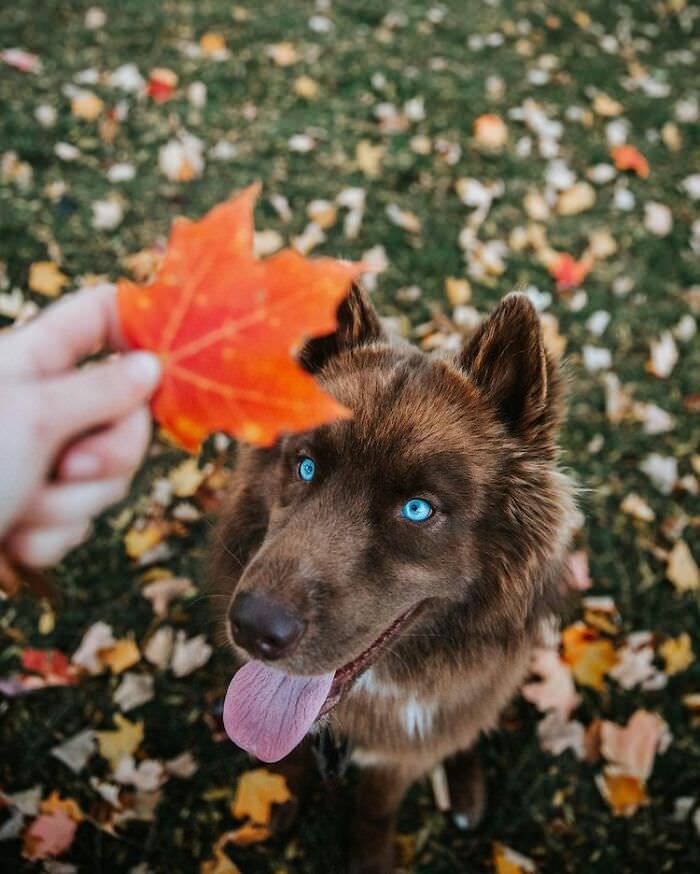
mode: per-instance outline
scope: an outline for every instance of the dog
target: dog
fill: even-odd
[[[336,332],[310,341],[299,354],[302,363],[336,399],[353,411],[352,418],[284,437],[270,449],[241,448],[213,548],[213,580],[228,600],[227,630],[241,668],[232,679],[223,710],[228,735],[253,755],[299,778],[310,735],[324,725],[352,745],[353,761],[363,769],[349,869],[366,874],[392,871],[393,831],[398,808],[409,785],[444,762],[453,816],[461,826],[476,826],[484,812],[484,780],[473,748],[480,734],[492,728],[525,677],[543,627],[559,611],[576,511],[572,483],[558,467],[557,432],[562,413],[562,375],[544,345],[539,319],[526,295],[508,294],[457,354],[430,355],[388,336],[365,293],[355,285],[339,308]]]

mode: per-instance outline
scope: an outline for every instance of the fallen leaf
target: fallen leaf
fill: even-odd
[[[44,650],[32,648],[27,648],[22,651],[22,666],[25,671],[39,675],[43,681],[43,685],[71,685],[76,683],[78,678],[75,670],[66,655],[57,650]]]
[[[576,720],[569,720],[559,712],[552,709],[537,725],[537,734],[541,749],[557,757],[570,748],[579,761],[585,758],[586,752],[586,733],[583,724]]]
[[[169,141],[160,148],[158,155],[158,165],[160,170],[171,182],[188,182],[201,176],[205,166],[203,141],[197,137],[187,132],[182,132],[178,137]],[[167,252],[163,257],[167,257]]]
[[[541,677],[541,681],[528,683],[522,688],[522,694],[527,700],[536,705],[539,710],[544,712],[554,710],[567,719],[580,702],[580,697],[575,690],[570,667],[561,660],[556,650],[547,648],[537,648],[534,653],[531,668],[532,672]]]
[[[474,140],[477,147],[486,151],[499,151],[504,147],[508,139],[508,129],[503,119],[499,116],[491,113],[487,113],[476,118],[473,126]]]
[[[166,68],[154,68],[150,73],[146,89],[146,93],[158,103],[167,101],[173,96],[178,82],[178,76],[174,71]]]
[[[288,41],[284,41],[267,46],[266,53],[273,61],[277,66],[284,67],[289,66],[295,63],[299,60],[299,55],[293,43]]]
[[[360,140],[357,144],[355,150],[355,159],[358,166],[363,173],[367,178],[376,178],[380,175],[381,169],[381,164],[385,151],[385,146],[380,144],[373,144],[367,140]]]
[[[548,266],[548,270],[551,276],[555,279],[558,290],[571,290],[579,287],[590,271],[591,267],[591,262],[583,259],[578,261],[571,255],[567,253],[559,253]]]
[[[203,53],[207,56],[215,56],[219,55],[226,50],[226,44],[223,35],[210,31],[203,34],[200,38],[199,43]]]
[[[665,663],[665,671],[669,676],[686,670],[693,662],[695,657],[693,652],[691,639],[686,631],[676,638],[670,638],[658,647],[658,651]]]
[[[325,393],[292,356],[307,337],[333,331],[337,306],[363,267],[330,260],[307,261],[293,251],[283,251],[262,262],[253,258],[253,206],[259,186],[251,186],[233,199],[212,209],[199,223],[180,219],[175,223],[164,262],[153,283],[143,288],[123,279],[118,286],[118,304],[123,329],[132,346],[155,350],[161,357],[164,376],[151,404],[155,415],[168,432],[184,447],[195,451],[207,434],[224,429],[245,440],[269,446],[282,431],[306,429],[349,413]]]
[[[51,748],[51,755],[63,762],[66,766],[76,773],[81,772],[96,749],[96,743],[95,732],[91,729],[86,729],[73,736],[62,743]]]
[[[604,675],[615,665],[617,660],[614,648],[610,641],[603,639],[599,639],[597,632],[589,628],[581,621],[569,626],[562,631],[563,657],[566,662],[571,665],[573,676],[578,683],[600,691],[605,688]]]
[[[76,822],[80,822],[85,818],[77,802],[71,798],[62,798],[57,791],[53,791],[49,797],[41,802],[39,810],[43,813],[52,813],[58,811],[63,811],[68,815]]]
[[[163,541],[171,532],[171,523],[164,519],[154,519],[150,520],[139,520],[129,530],[124,538],[124,544],[128,556],[133,559],[139,559]]]
[[[236,789],[236,794],[231,808],[233,816],[237,818],[248,818],[252,823],[263,826],[269,825],[272,811],[273,804],[283,804],[291,799],[291,795],[284,777],[280,774],[271,772],[263,768],[246,771],[240,776]]]
[[[595,191],[589,183],[585,182],[577,182],[577,183],[561,192],[558,197],[556,207],[559,214],[563,216],[575,215],[580,213],[589,209],[594,205],[596,197]]]
[[[587,591],[592,585],[592,581],[590,576],[588,554],[584,549],[569,553],[567,564],[570,572],[569,583],[574,590],[578,591]]]
[[[319,89],[318,83],[313,79],[305,74],[296,78],[294,82],[294,93],[307,100],[312,100],[317,97]]]
[[[621,171],[632,171],[642,178],[647,178],[649,175],[649,166],[647,160],[634,146],[627,144],[615,146],[610,150],[610,153],[616,168]]]
[[[22,855],[29,860],[34,861],[54,857],[62,854],[70,847],[74,839],[78,823],[62,809],[51,813],[41,815],[32,822],[24,834]]]
[[[450,303],[453,307],[462,306],[470,302],[472,292],[471,285],[467,279],[451,277],[445,278],[445,289],[446,295]]]
[[[70,660],[75,665],[82,668],[91,674],[98,674],[102,672],[105,666],[99,657],[100,651],[107,649],[116,643],[111,626],[102,621],[98,621],[89,627],[85,633],[78,648]]]
[[[143,596],[150,601],[155,615],[163,619],[167,614],[169,605],[174,599],[191,597],[197,590],[190,579],[181,577],[169,577],[149,583],[142,590]]]
[[[499,842],[493,842],[493,862],[496,874],[529,874],[536,871],[536,867],[533,861],[527,857],[513,850],[509,847]]]
[[[174,631],[172,627],[168,626],[163,626],[155,631],[143,648],[144,655],[147,660],[162,670],[165,670],[170,662],[174,641]]]
[[[207,643],[203,633],[188,639],[184,631],[179,630],[176,635],[171,660],[171,670],[176,677],[184,677],[201,667],[208,661],[213,651],[211,646]]]
[[[679,539],[675,544],[670,552],[666,571],[666,576],[679,592],[696,591],[700,589],[700,570],[688,546],[684,540]]]
[[[132,672],[127,672],[123,677],[113,696],[114,701],[123,712],[127,712],[153,699],[154,695],[154,679],[152,675]]]
[[[142,741],[144,735],[143,722],[132,722],[118,713],[113,716],[116,729],[95,732],[100,754],[109,761],[113,771],[121,759],[134,753]]]
[[[98,655],[99,661],[110,669],[113,674],[120,674],[140,661],[141,655],[137,645],[132,638],[124,638],[116,641],[109,647],[99,650]]]
[[[56,263],[52,261],[41,261],[30,264],[28,284],[31,290],[48,297],[55,297],[59,295],[64,287],[69,284],[69,280],[67,276],[60,271]]]
[[[74,96],[71,101],[71,111],[74,116],[83,120],[94,121],[102,112],[104,108],[104,103],[94,92],[84,91]]]
[[[644,227],[651,233],[658,237],[664,237],[668,235],[672,229],[673,225],[673,217],[670,208],[664,204],[656,202],[650,202],[644,205]]]
[[[644,782],[648,779],[652,771],[656,754],[668,746],[668,726],[656,713],[640,709],[633,714],[624,728],[604,719],[601,726],[601,751],[606,760],[617,768],[620,772]]]
[[[634,492],[630,492],[623,500],[621,504],[621,508],[623,512],[641,521],[650,522],[655,519],[655,513],[643,497]]]
[[[648,798],[644,784],[637,777],[619,773],[610,768],[606,768],[602,774],[596,777],[596,783],[602,796],[608,803],[616,816],[630,817],[643,805],[648,804]]]

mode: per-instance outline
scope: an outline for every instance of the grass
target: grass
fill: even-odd
[[[589,111],[595,88],[620,101],[632,141],[650,161],[649,179],[628,178],[636,208],[623,212],[614,205],[614,183],[599,185],[594,207],[575,216],[551,216],[546,225],[551,246],[579,256],[592,229],[610,229],[619,250],[594,266],[581,309],[560,293],[532,250],[509,251],[504,275],[472,282],[472,304],[484,313],[510,288],[534,286],[553,295],[550,307],[566,339],[572,389],[563,442],[565,462],[583,486],[581,502],[586,521],[579,544],[588,549],[595,593],[614,596],[625,632],[647,628],[662,638],[688,632],[700,650],[698,593],[678,595],[667,580],[659,548],[670,548],[660,521],[683,515],[689,519],[683,536],[699,559],[697,467],[700,422],[686,400],[699,389],[700,342],[679,343],[680,357],[669,379],[657,379],[646,370],[650,342],[692,310],[688,290],[699,282],[697,208],[679,184],[700,166],[700,125],[678,121],[678,103],[700,93],[698,7],[680,2],[614,4],[598,0],[582,6],[563,0],[553,10],[539,3],[406,0],[390,9],[375,0],[336,0],[328,11],[302,0],[251,3],[109,0],[104,28],[85,28],[86,0],[5,5],[0,14],[0,47],[21,46],[39,55],[44,68],[34,75],[0,67],[0,148],[30,165],[33,179],[24,188],[6,174],[0,185],[0,254],[11,287],[42,305],[47,301],[27,289],[30,263],[56,259],[75,287],[87,273],[115,278],[124,272],[123,258],[165,236],[175,215],[197,216],[255,178],[265,183],[256,223],[290,238],[304,229],[306,204],[354,185],[367,189],[367,206],[360,235],[349,241],[339,220],[316,251],[354,259],[381,243],[390,261],[373,295],[383,314],[422,324],[438,309],[449,315],[444,278],[466,274],[457,237],[470,212],[455,193],[456,179],[503,180],[506,188],[478,233],[481,239],[509,240],[513,228],[528,224],[522,199],[530,187],[542,188],[547,162],[537,151],[520,157],[514,143],[530,133],[508,111],[534,99],[563,124],[559,154],[579,177],[609,158],[605,119]],[[488,816],[480,831],[465,836],[435,811],[427,785],[415,786],[402,812],[401,832],[421,836],[410,870],[432,874],[490,870],[492,841],[500,841],[531,857],[541,872],[689,872],[700,867],[700,843],[691,823],[674,819],[674,799],[700,796],[700,739],[681,696],[700,690],[700,668],[696,662],[659,692],[624,691],[612,682],[602,694],[587,691],[579,718],[624,721],[639,706],[662,713],[675,737],[668,753],[658,757],[648,788],[651,803],[629,819],[614,817],[593,783],[599,766],[540,751],[535,733],[537,713],[521,700],[508,709],[502,730],[483,740],[491,797]],[[153,823],[134,822],[114,835],[84,824],[65,858],[81,871],[197,871],[220,833],[234,826],[227,807],[246,759],[211,730],[227,677],[227,653],[218,650],[205,668],[182,680],[159,671],[154,699],[134,712],[146,725],[143,753],[161,760],[189,749],[200,763],[194,777],[167,783]],[[116,509],[97,524],[93,537],[55,572],[60,595],[53,630],[42,635],[38,622],[50,607],[26,596],[0,602],[0,674],[15,672],[22,645],[74,651],[86,627],[100,619],[140,641],[153,626],[152,609],[139,592],[141,572],[125,555]],[[0,788],[9,793],[37,784],[75,798],[94,815],[98,801],[87,777],[108,774],[96,760],[77,776],[48,754],[51,746],[87,727],[110,727],[116,678],[98,677],[14,700],[0,699]],[[331,786],[318,788],[292,840],[230,851],[242,872],[325,872],[342,870],[346,801]],[[636,421],[613,424],[606,418],[603,379],[582,364],[587,343],[611,350],[612,370],[640,401],[657,404],[675,417],[672,431],[649,436]],[[101,76],[131,62],[145,75],[154,67],[170,67],[180,78],[173,100],[160,104],[118,92]],[[72,116],[66,87],[89,68],[101,75],[91,89],[112,109],[122,99],[129,108],[111,140],[99,123]],[[203,140],[207,164],[201,177],[186,183],[168,181],[158,167],[158,148],[184,129]],[[202,520],[173,542],[167,569],[202,580],[209,521]],[[638,467],[651,451],[674,457],[691,485],[663,496]],[[499,113],[510,126],[509,146],[500,154],[482,153],[472,143],[472,122],[485,112]],[[381,132],[374,109],[383,101],[401,106],[418,95],[424,98],[425,116],[395,135]],[[155,477],[176,465],[180,455],[158,443],[125,506],[142,507]],[[207,600],[193,598],[174,610],[168,621],[189,634],[213,631]],[[119,190],[125,218],[112,232],[93,229],[91,204]],[[210,30],[222,35],[231,55],[223,61],[190,57],[181,48]],[[644,204],[655,200],[671,207],[674,227],[663,239],[651,235],[642,222]],[[354,160],[361,139],[386,147],[378,177],[367,179]],[[639,523],[619,509],[628,493],[638,492],[656,512],[656,523]],[[416,213],[424,229],[412,235],[391,224],[384,210],[392,202]],[[0,842],[0,865],[7,871],[37,870],[22,858],[18,841]],[[636,63],[667,93],[658,97],[625,86]],[[299,57],[291,66],[276,66],[266,49],[284,40],[293,44]],[[134,180],[111,184],[105,170],[116,161],[134,164]],[[317,99],[298,97],[292,82],[304,73],[318,83]],[[186,99],[187,86],[196,80],[207,85],[207,103],[199,110]],[[611,314],[602,338],[592,337],[586,321],[598,309]],[[289,198],[293,219],[284,225],[268,199],[275,193]],[[43,102],[58,110],[55,127],[42,129],[33,112]],[[289,150],[289,137],[309,132],[317,146],[305,155]],[[235,158],[217,161],[207,153],[221,139],[235,144]],[[56,142],[73,143],[81,152],[76,161],[61,161],[54,151]],[[454,164],[442,159],[434,146],[439,139],[462,150]],[[661,132],[676,123],[683,142],[673,152]],[[432,152],[419,155],[410,142],[417,134],[431,138]],[[327,34],[309,27],[314,14],[332,20]],[[503,97],[489,97],[489,77],[502,79]],[[532,69],[552,69],[547,84],[532,82]],[[411,284],[422,290],[415,302],[398,292]],[[475,37],[503,36],[481,49]]]

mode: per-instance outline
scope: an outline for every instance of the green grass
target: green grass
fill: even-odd
[[[469,212],[454,191],[457,178],[503,179],[506,187],[478,235],[507,241],[512,228],[528,223],[521,200],[531,186],[542,188],[546,162],[537,152],[519,158],[513,144],[529,131],[507,113],[531,97],[564,125],[560,154],[581,179],[590,166],[609,160],[604,119],[592,115],[588,127],[566,114],[575,106],[589,111],[593,87],[622,102],[633,142],[650,161],[649,179],[629,178],[637,207],[624,213],[612,205],[613,182],[597,187],[596,205],[580,215],[550,218],[546,228],[553,247],[579,255],[592,228],[609,228],[619,252],[596,265],[586,283],[586,304],[575,312],[530,250],[509,253],[506,273],[488,284],[473,282],[473,304],[484,313],[511,287],[534,285],[553,296],[551,307],[567,340],[572,395],[563,437],[564,461],[584,487],[580,501],[587,521],[579,542],[588,548],[595,593],[614,596],[626,631],[649,629],[662,637],[688,631],[700,653],[698,597],[675,594],[655,547],[670,548],[659,520],[684,513],[690,521],[683,535],[699,561],[699,497],[681,489],[662,496],[637,467],[650,451],[677,457],[680,476],[690,475],[700,439],[699,414],[686,411],[683,398],[700,389],[700,342],[679,343],[680,358],[670,378],[659,380],[645,372],[650,341],[690,311],[687,292],[700,278],[691,227],[699,212],[678,184],[700,167],[700,125],[678,122],[683,146],[673,153],[658,135],[675,117],[677,101],[700,93],[698,7],[672,12],[683,3],[556,3],[558,23],[546,20],[550,3],[453,1],[395,3],[406,22],[392,28],[382,24],[387,8],[377,0],[336,0],[327,14],[300,0],[245,2],[247,21],[234,20],[232,3],[134,0],[105,1],[106,27],[93,31],[83,25],[87,1],[36,0],[0,10],[0,47],[21,46],[40,55],[44,70],[35,76],[0,66],[0,152],[14,151],[34,172],[28,188],[7,180],[0,182],[0,254],[10,284],[43,305],[26,287],[30,263],[55,258],[76,287],[84,274],[121,275],[121,258],[165,236],[175,215],[196,216],[256,178],[265,183],[256,223],[290,238],[306,225],[306,204],[354,185],[367,189],[367,208],[359,237],[348,241],[338,220],[317,252],[358,259],[371,246],[384,244],[390,263],[373,296],[384,315],[406,315],[414,326],[426,320],[434,306],[449,314],[443,280],[466,273],[457,238]],[[543,872],[689,872],[700,867],[700,839],[691,824],[673,818],[674,799],[688,794],[700,802],[700,739],[681,697],[700,688],[700,663],[695,663],[660,692],[624,691],[611,682],[604,694],[586,693],[580,719],[607,718],[622,722],[639,706],[661,712],[675,736],[668,753],[658,757],[648,786],[651,803],[629,819],[613,817],[593,782],[601,767],[539,751],[534,709],[519,700],[510,708],[502,730],[483,740],[491,797],[487,819],[475,835],[460,834],[434,807],[427,786],[415,786],[402,812],[402,832],[426,831],[412,869],[427,874],[489,870],[494,839],[530,856]],[[134,823],[114,836],[84,824],[65,859],[87,872],[125,871],[142,862],[152,871],[196,871],[220,833],[235,825],[227,808],[246,758],[212,733],[212,717],[227,682],[227,655],[220,650],[205,668],[182,680],[157,672],[155,699],[129,715],[145,721],[144,753],[160,760],[189,749],[201,764],[193,779],[168,782],[153,823]],[[100,522],[90,542],[70,556],[56,573],[60,595],[54,631],[41,635],[37,622],[44,607],[27,596],[0,603],[0,675],[15,672],[22,644],[73,652],[87,626],[100,619],[140,641],[153,626],[152,608],[139,593],[140,572],[125,555],[121,532],[109,524],[116,511]],[[10,793],[37,784],[75,798],[93,813],[97,800],[88,777],[108,773],[96,758],[77,776],[48,754],[52,746],[87,726],[110,727],[117,679],[99,677],[14,700],[0,699],[0,788]],[[341,870],[347,802],[331,787],[318,787],[292,840],[231,851],[245,872],[325,872]],[[123,98],[130,109],[110,144],[101,139],[97,123],[75,119],[63,90],[81,70],[108,71],[135,62],[143,75],[156,66],[175,69],[181,82],[173,100],[163,104],[118,93],[103,79],[88,86],[110,107]],[[636,399],[656,403],[676,418],[673,431],[649,437],[638,423],[610,424],[605,416],[603,380],[582,365],[582,346],[608,346],[621,382],[633,385]],[[203,139],[207,150],[223,138],[238,149],[230,162],[207,157],[202,177],[186,184],[169,182],[158,169],[158,149],[183,128]],[[209,523],[203,520],[174,542],[167,568],[201,582]],[[498,112],[510,125],[510,146],[500,155],[482,155],[471,142],[473,120],[484,112]],[[396,135],[381,133],[373,109],[381,100],[401,105],[416,95],[425,98],[426,116]],[[207,599],[195,597],[173,611],[169,623],[192,634],[214,630]],[[112,232],[93,230],[91,204],[118,189],[125,203],[124,221]],[[223,62],[190,58],[179,48],[208,30],[223,34],[231,56]],[[161,446],[135,483],[128,507],[145,497],[156,474],[174,467],[179,454]],[[362,138],[387,147],[379,178],[368,180],[354,164],[355,146]],[[454,165],[413,151],[409,142],[416,133],[458,144],[462,154]],[[670,235],[658,240],[643,227],[643,205],[652,200],[671,206],[674,222]],[[670,86],[664,98],[625,88],[631,44],[636,60],[656,82]],[[422,221],[423,233],[411,236],[390,223],[384,211],[389,202],[414,211]],[[620,501],[634,490],[656,511],[657,523],[638,523],[620,511]],[[21,859],[18,841],[0,842],[0,867],[12,872],[37,869]],[[265,47],[285,40],[295,43],[300,59],[289,67],[277,67]],[[547,54],[557,61],[551,83],[533,85],[527,74]],[[137,174],[131,182],[111,184],[105,170],[118,160],[133,163]],[[600,341],[591,336],[585,321],[600,308],[611,313],[611,322]],[[318,143],[308,155],[289,152],[289,136],[309,131]],[[317,100],[299,98],[291,85],[303,73],[319,83]],[[207,85],[207,104],[199,112],[187,102],[186,88],[194,80]],[[274,192],[288,196],[294,217],[284,225],[268,201]],[[43,130],[33,114],[40,102],[57,108],[56,127]],[[81,157],[70,164],[55,157],[59,140],[79,146]],[[504,32],[503,44],[478,50],[469,37]],[[487,78],[498,74],[505,84],[502,100],[487,97]],[[330,33],[317,33],[307,23],[315,12],[333,20]],[[601,34],[619,34],[626,52],[601,48]],[[398,289],[415,283],[423,292],[415,303],[404,303]],[[593,25],[582,29],[573,17],[584,5]],[[626,296],[612,291],[620,276],[634,283]],[[440,6],[445,19],[429,25],[427,11]],[[377,73],[387,80],[381,93],[371,83]],[[66,185],[59,198],[47,193],[59,181]],[[204,800],[214,788],[230,794]]]

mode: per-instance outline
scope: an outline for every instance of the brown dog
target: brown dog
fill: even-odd
[[[218,533],[214,570],[218,586],[230,594],[229,626],[236,653],[245,664],[232,680],[225,706],[224,720],[232,739],[266,762],[284,758],[323,720],[352,744],[355,762],[366,769],[356,827],[354,871],[390,872],[394,820],[403,795],[412,782],[445,761],[453,812],[459,824],[475,826],[483,810],[483,778],[471,750],[481,731],[491,728],[523,679],[543,624],[556,610],[575,513],[572,485],[557,467],[556,432],[560,414],[561,380],[544,347],[537,315],[526,296],[508,295],[455,358],[430,357],[406,344],[390,343],[364,294],[356,287],[341,306],[335,334],[310,342],[301,356],[305,365],[337,399],[352,409],[353,418],[284,439],[268,451],[241,447],[232,495]]]

